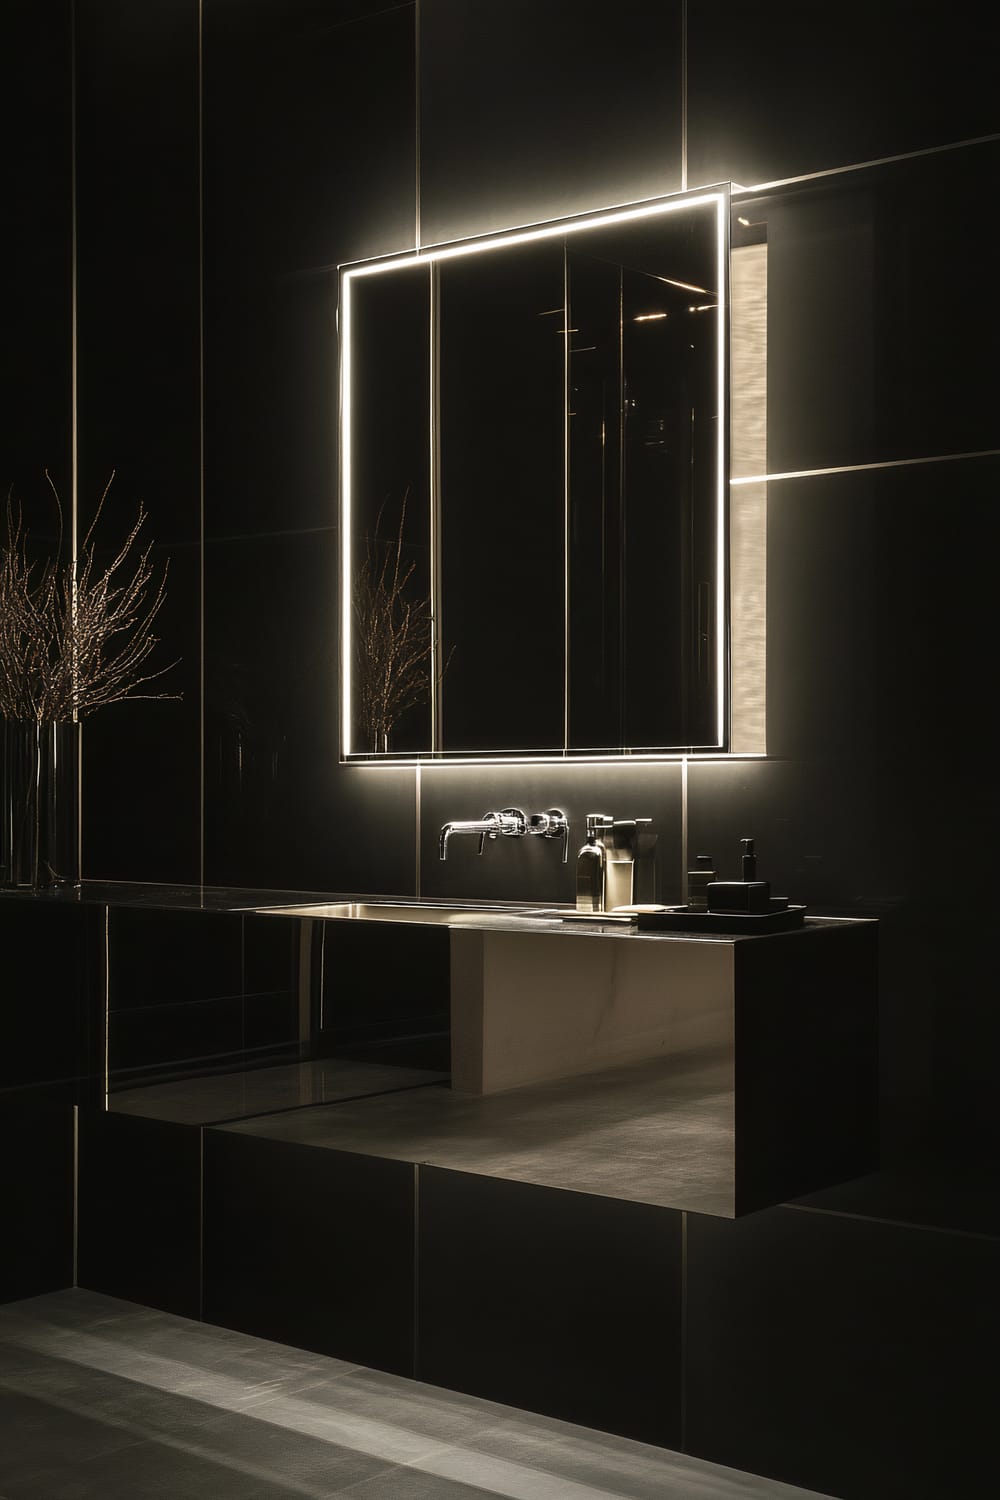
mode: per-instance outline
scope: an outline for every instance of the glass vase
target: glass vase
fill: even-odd
[[[0,882],[3,886],[38,891],[79,887],[81,876],[80,845],[80,723],[74,722],[2,721],[2,786],[0,790]]]

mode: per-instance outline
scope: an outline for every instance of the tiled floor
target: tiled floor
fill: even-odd
[[[813,1493],[640,1444],[86,1292],[64,1291],[0,1307],[0,1500],[296,1500],[345,1495],[354,1500],[614,1500],[793,1500]]]

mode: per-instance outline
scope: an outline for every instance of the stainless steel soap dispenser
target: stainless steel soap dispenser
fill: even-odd
[[[586,820],[587,839],[577,855],[576,868],[576,909],[582,912],[602,912],[604,908],[607,868],[607,852],[602,835],[610,834],[613,828],[613,817],[602,814],[588,814]]]

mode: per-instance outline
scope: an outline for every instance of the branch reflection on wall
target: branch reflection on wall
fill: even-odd
[[[733,483],[730,492],[731,644],[731,750],[735,753],[766,753],[766,563],[767,481],[760,478],[754,483]],[[731,248],[731,476],[733,480],[766,474],[767,358],[767,246],[764,242]]]

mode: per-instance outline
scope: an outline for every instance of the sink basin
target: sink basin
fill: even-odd
[[[381,901],[344,901],[340,902],[314,903],[265,908],[266,912],[323,919],[369,921],[474,927],[495,926],[509,927],[513,923],[524,921],[534,926],[541,924],[555,925],[562,919],[555,910],[540,911],[517,905],[504,906],[469,903],[441,904],[431,902]]]

